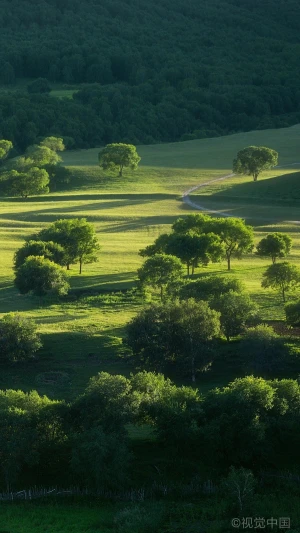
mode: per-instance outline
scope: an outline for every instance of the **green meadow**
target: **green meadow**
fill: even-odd
[[[24,200],[17,198],[0,198],[0,236],[1,258],[0,289],[0,313],[19,312],[36,320],[43,339],[44,346],[37,362],[3,369],[0,376],[0,388],[34,389],[53,398],[71,398],[82,392],[89,378],[101,370],[128,375],[133,370],[123,357],[122,336],[124,326],[143,304],[139,296],[133,291],[137,277],[136,272],[143,260],[138,254],[139,249],[153,242],[161,233],[169,231],[172,223],[179,217],[196,211],[182,201],[182,194],[191,187],[212,182],[191,194],[193,201],[206,209],[242,217],[255,227],[256,241],[271,231],[286,231],[292,236],[294,244],[289,261],[299,264],[300,247],[299,230],[300,212],[299,183],[300,157],[299,153],[300,125],[285,129],[249,132],[218,138],[157,145],[139,146],[138,151],[142,159],[138,171],[125,171],[122,179],[111,173],[104,173],[97,165],[98,149],[65,152],[63,156],[64,164],[72,170],[72,178],[65,190]],[[67,298],[60,300],[39,299],[29,296],[20,296],[14,287],[12,264],[14,252],[20,247],[26,238],[55,220],[68,217],[85,217],[95,225],[101,246],[98,263],[83,266],[83,275],[78,275],[78,266],[73,264],[70,274],[71,292]],[[271,290],[262,290],[260,286],[262,274],[269,262],[249,255],[241,261],[233,260],[231,273],[227,273],[225,261],[197,271],[196,277],[214,272],[227,276],[236,275],[244,281],[254,300],[259,304],[262,320],[282,320],[284,316],[283,306],[279,296]],[[262,175],[255,184],[249,176],[232,177],[218,183],[213,180],[230,172],[233,159],[239,149],[252,144],[269,146],[279,151],[279,167]],[[202,379],[204,389],[228,382],[232,378],[216,367]],[[57,380],[55,372],[60,372],[64,379]]]

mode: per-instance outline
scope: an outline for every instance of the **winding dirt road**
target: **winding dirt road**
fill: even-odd
[[[217,214],[224,217],[237,216],[235,215],[231,215],[228,213],[207,208],[196,203],[191,200],[189,195],[193,192],[202,188],[203,188],[212,183],[222,181],[235,176],[234,172],[226,175],[213,179],[209,181],[193,187],[189,189],[183,193],[182,198],[183,202],[193,208],[198,210]],[[273,167],[278,169],[281,168],[285,168],[289,166],[300,166],[300,163],[290,163],[292,164],[287,164],[283,166],[279,166]],[[300,224],[300,221],[291,221],[297,224]],[[240,216],[235,218],[241,218]]]

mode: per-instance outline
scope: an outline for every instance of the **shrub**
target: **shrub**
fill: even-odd
[[[34,358],[36,351],[43,346],[42,345],[40,338],[36,332],[36,324],[31,320],[29,320],[16,313],[17,314],[8,314],[4,316],[0,322],[0,360],[12,362],[25,361]]]

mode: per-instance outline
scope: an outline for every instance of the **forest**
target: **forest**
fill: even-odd
[[[284,127],[298,122],[300,117],[299,78],[298,62],[300,6],[295,0],[278,1],[275,10],[272,2],[226,0],[177,2],[167,0],[154,5],[150,2],[134,0],[120,2],[105,0],[99,3],[92,0],[59,2],[55,0],[33,2],[3,1],[0,16],[1,31],[0,42],[1,46],[0,101],[1,137],[12,141],[17,148],[23,149],[46,135],[64,136],[67,148],[91,147],[110,142],[129,142],[143,144],[212,137],[228,133],[273,127]],[[53,98],[57,84],[68,92],[68,97]],[[33,81],[42,79],[45,83],[40,86],[30,87]]]

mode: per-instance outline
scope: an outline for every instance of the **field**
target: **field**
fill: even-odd
[[[233,159],[239,149],[251,144],[270,146],[280,152],[280,168],[264,174],[255,185],[249,177],[236,177],[206,186],[193,194],[193,201],[206,208],[243,217],[255,227],[256,241],[269,231],[288,231],[294,242],[290,262],[299,263],[300,248],[299,227],[296,221],[300,221],[299,174],[299,150],[300,126],[285,129],[250,132],[226,137],[162,145],[140,146],[138,151],[142,158],[140,167],[136,172],[126,171],[122,180],[113,174],[104,174],[97,165],[98,149],[64,152],[64,163],[72,170],[72,179],[67,190],[25,200],[14,198],[2,198],[0,202],[0,244],[1,248],[0,313],[18,311],[37,320],[44,344],[38,362],[2,369],[0,380],[0,388],[35,389],[52,397],[70,399],[83,390],[89,378],[100,370],[128,374],[133,370],[122,358],[122,328],[143,304],[134,292],[120,292],[134,287],[137,269],[143,261],[138,254],[139,249],[151,243],[158,235],[169,230],[172,223],[178,218],[195,211],[182,202],[181,196],[185,190],[229,173]],[[95,225],[101,246],[98,263],[84,266],[83,275],[78,275],[78,265],[72,266],[70,277],[72,291],[65,301],[45,301],[28,296],[20,296],[13,286],[12,260],[15,250],[23,244],[25,238],[57,219],[66,217],[85,217]],[[279,320],[284,318],[283,306],[278,294],[260,288],[261,275],[269,262],[251,255],[241,261],[233,260],[232,273],[227,273],[225,262],[197,271],[197,275],[212,272],[241,277],[259,307],[263,320]],[[197,384],[205,390],[213,386],[226,383],[231,377],[217,366]]]
[[[105,506],[96,505],[92,505],[81,503],[79,508],[77,504],[52,503],[48,502],[44,503],[15,504],[13,505],[8,504],[1,507],[0,512],[0,531],[8,533],[68,533],[107,533],[112,530],[113,516],[113,506],[106,503]]]

